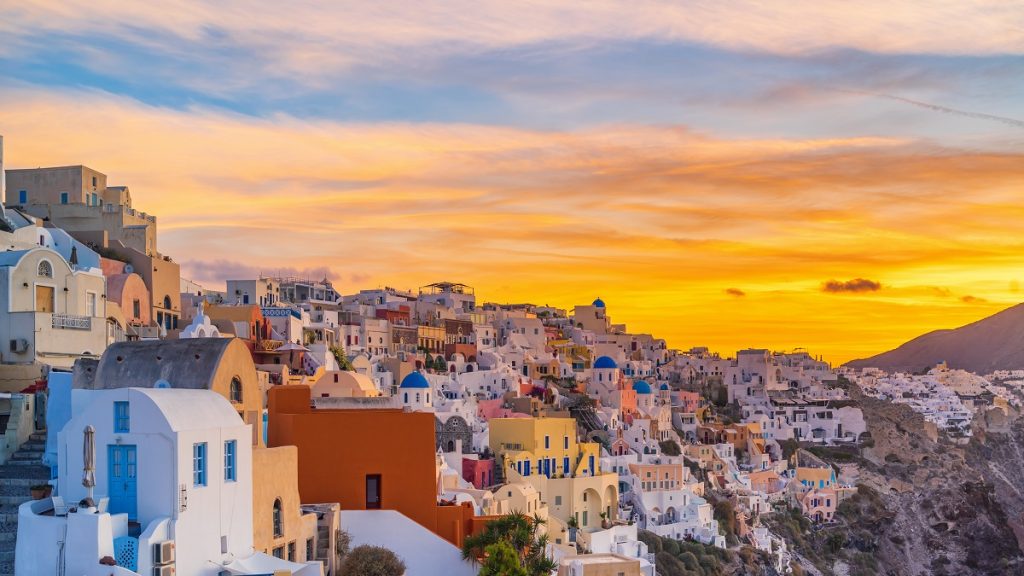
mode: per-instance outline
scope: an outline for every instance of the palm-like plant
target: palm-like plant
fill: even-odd
[[[529,517],[519,511],[508,515],[502,516],[488,523],[483,532],[466,538],[462,548],[463,559],[480,559],[483,565],[480,573],[494,573],[495,566],[489,565],[500,561],[503,566],[508,560],[504,547],[495,545],[504,543],[516,553],[520,567],[524,569],[527,576],[546,576],[558,566],[546,553],[548,539],[547,535],[537,536],[538,529],[547,522],[538,516]],[[501,555],[491,554],[499,550],[503,551]]]

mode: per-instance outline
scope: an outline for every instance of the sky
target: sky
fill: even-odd
[[[1024,3],[1000,1],[794,1],[464,2],[140,2],[28,1],[0,5],[0,126],[8,168],[84,164],[108,174],[110,185],[129,185],[135,207],[158,216],[159,249],[181,263],[183,276],[217,289],[227,279],[281,272],[330,277],[343,292],[386,286],[413,288],[444,279],[471,284],[481,300],[570,306],[602,297],[614,322],[667,339],[670,347],[708,346],[727,355],[741,348],[804,349],[835,363],[884,351],[921,333],[969,323],[1024,300]]]

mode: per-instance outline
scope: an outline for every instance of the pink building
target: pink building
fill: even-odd
[[[494,482],[494,458],[472,458],[464,457],[462,460],[462,478],[478,489],[485,489],[491,486]]]

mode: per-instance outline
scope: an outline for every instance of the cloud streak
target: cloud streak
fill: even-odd
[[[835,294],[842,293],[861,293],[876,292],[881,290],[882,286],[880,282],[875,281],[862,278],[857,278],[846,281],[832,280],[827,281],[822,284],[822,291]]]
[[[225,279],[290,268],[302,275],[328,273],[344,291],[365,288],[367,281],[410,288],[443,279],[470,283],[484,298],[499,301],[544,301],[564,306],[592,300],[598,287],[616,321],[667,337],[674,346],[706,344],[724,351],[750,345],[784,348],[806,346],[838,360],[869,354],[933,328],[972,321],[1012,300],[1007,272],[1024,266],[1024,241],[1016,232],[1024,212],[1018,197],[1024,182],[1024,157],[1017,151],[964,151],[906,138],[722,138],[680,126],[617,124],[577,130],[545,130],[470,124],[308,121],[285,115],[259,119],[203,107],[176,111],[94,91],[63,94],[22,87],[0,92],[0,116],[9,168],[83,163],[109,174],[109,183],[130,185],[135,206],[158,216],[160,250],[183,262],[183,274],[217,289]],[[887,282],[876,298],[839,298],[821,289],[821,278],[847,279],[850,270]],[[708,304],[722,298],[724,285],[758,298],[723,310]],[[990,300],[971,303],[938,296],[928,285]],[[737,339],[737,324],[772,337],[763,343]],[[860,286],[855,280],[836,280],[844,293]]]

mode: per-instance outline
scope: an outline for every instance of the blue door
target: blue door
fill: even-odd
[[[127,513],[130,520],[137,520],[137,454],[135,445],[108,445],[109,491],[109,513]]]

